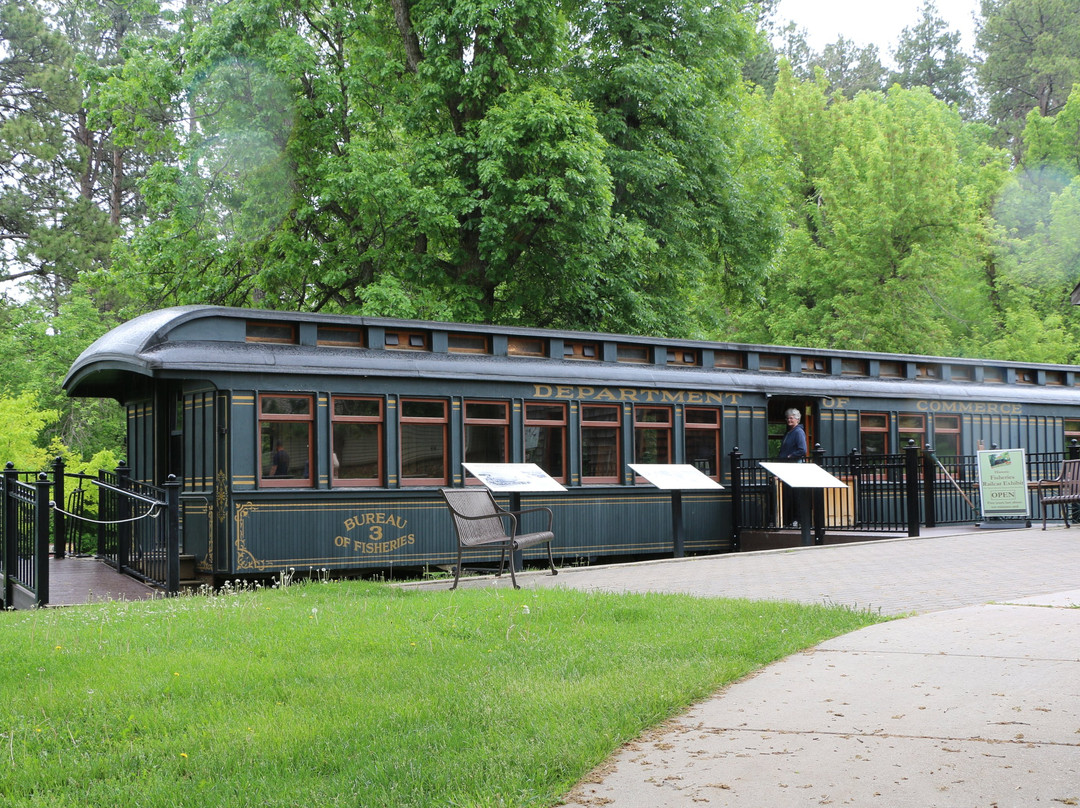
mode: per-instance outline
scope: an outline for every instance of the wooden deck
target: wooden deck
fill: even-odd
[[[65,606],[115,600],[142,600],[163,596],[163,591],[145,584],[129,576],[117,572],[106,564],[93,558],[69,556],[61,559],[49,557],[49,606]]]

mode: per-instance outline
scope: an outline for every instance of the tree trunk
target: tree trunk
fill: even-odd
[[[119,227],[121,216],[122,192],[123,166],[123,150],[114,146],[112,154],[112,173],[110,195],[110,223],[115,227]]]
[[[402,36],[406,54],[406,66],[409,71],[415,73],[422,56],[419,41],[410,19],[410,0],[391,0],[395,20]]]

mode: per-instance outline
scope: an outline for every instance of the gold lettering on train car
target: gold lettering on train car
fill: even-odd
[[[1021,404],[1011,404],[991,402],[973,402],[937,401],[919,400],[916,404],[917,409],[924,412],[941,413],[987,414],[996,415],[1023,415],[1023,408]]]
[[[846,409],[848,403],[850,399],[847,397],[824,397],[821,402],[822,408],[829,409]]]
[[[344,520],[344,529],[348,531],[365,526],[370,526],[368,530],[381,531],[381,525],[388,525],[401,529],[407,528],[407,520],[399,515],[385,512],[368,512],[355,516],[349,517]]]
[[[407,525],[407,520],[398,514],[376,511],[353,516],[344,520],[344,526],[347,531],[363,527],[367,527],[367,535],[364,539],[340,535],[334,538],[335,546],[360,554],[369,555],[392,552],[416,543],[415,533],[403,534],[393,538],[386,536],[385,525],[404,530]]]
[[[415,543],[415,534],[410,533],[390,540],[382,541],[370,541],[354,540],[353,545],[354,551],[363,554],[375,554],[392,552]]]
[[[743,394],[734,392],[639,389],[623,387],[618,388],[582,386],[533,384],[533,399],[558,399],[592,401],[606,401],[616,403],[650,403],[705,405],[703,404],[725,405],[739,405]]]

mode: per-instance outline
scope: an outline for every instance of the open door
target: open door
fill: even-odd
[[[768,424],[768,458],[774,458],[778,456],[780,446],[787,431],[787,426],[785,413],[789,409],[797,409],[801,414],[801,423],[807,435],[808,450],[812,451],[816,441],[816,418],[817,402],[813,399],[774,396],[769,399],[767,414]]]

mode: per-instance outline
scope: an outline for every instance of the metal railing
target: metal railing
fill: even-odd
[[[92,553],[91,544],[96,542],[95,555],[121,572],[163,588],[170,595],[179,591],[180,552],[179,507],[180,484],[173,476],[161,487],[132,480],[124,463],[112,472],[102,471],[96,476],[65,473],[63,460],[58,457],[50,473],[17,471],[9,462],[0,479],[0,607],[9,608],[47,605],[49,600],[48,561],[50,554],[62,559],[69,549],[79,553]],[[97,508],[86,508],[88,494],[97,494]],[[76,481],[76,487],[67,492],[65,482]]]
[[[163,487],[131,479],[129,469],[122,464],[115,472],[101,471],[93,483],[98,488],[100,521],[98,539],[98,556],[120,571],[145,581],[161,586],[171,595],[179,590],[179,483],[172,475]]]
[[[814,528],[819,542],[826,529],[868,532],[905,532],[918,536],[918,514],[917,499],[912,499],[908,486],[909,468],[914,456],[911,452],[893,455],[863,455],[855,451],[847,455],[829,456],[819,446],[814,449],[812,460],[819,466],[846,484],[845,488],[815,489],[813,493]],[[737,447],[731,454],[733,517],[733,538],[737,545],[739,534],[745,530],[770,530],[794,520],[785,512],[783,484],[760,466],[761,458],[743,458]]]
[[[0,479],[2,506],[0,545],[0,577],[3,581],[2,592],[4,609],[19,606],[42,606],[47,604],[49,595],[48,566],[51,538],[48,502],[51,483],[45,473],[38,474],[33,484],[19,480],[20,473],[9,462]]]
[[[902,454],[866,456],[854,450],[847,455],[828,456],[820,446],[815,447],[811,460],[847,485],[843,488],[814,491],[813,520],[818,542],[826,529],[854,532],[906,532],[910,536],[919,536],[919,527],[973,523],[981,518],[977,455],[937,456],[929,446],[919,448],[911,441]],[[733,542],[737,547],[741,531],[775,529],[792,520],[784,512],[784,497],[781,483],[759,465],[763,458],[744,458],[736,447],[731,456]],[[1038,495],[1035,484],[1040,479],[1055,479],[1065,458],[1080,458],[1080,443],[1074,441],[1066,451],[1025,454],[1030,514],[1038,513]]]

